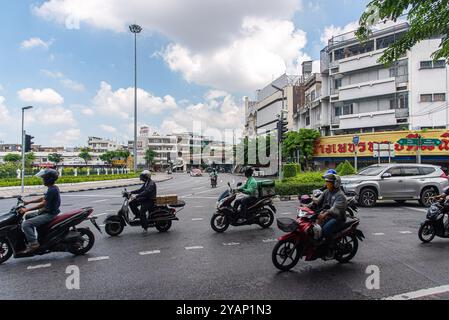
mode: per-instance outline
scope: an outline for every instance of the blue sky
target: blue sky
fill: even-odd
[[[299,73],[298,64],[307,59],[319,60],[319,50],[323,48],[323,35],[331,35],[350,29],[363,11],[369,0],[240,0],[209,0],[206,6],[204,0],[88,0],[68,0],[10,1],[2,0],[0,14],[0,37],[2,45],[0,52],[0,141],[15,143],[20,141],[20,107],[33,104],[35,110],[27,112],[27,131],[33,135],[37,144],[75,146],[84,145],[89,135],[115,138],[123,142],[132,137],[133,38],[126,28],[131,23],[140,23],[145,29],[138,39],[139,69],[139,124],[145,124],[158,131],[164,132],[192,130],[192,119],[201,120],[203,128],[220,130],[240,128],[243,121],[243,96],[253,96],[256,90],[284,72]]]

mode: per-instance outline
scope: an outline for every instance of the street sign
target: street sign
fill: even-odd
[[[384,151],[389,152],[387,151],[393,152],[395,149],[394,144],[382,144],[374,143],[373,146],[373,151]]]
[[[403,138],[405,139],[401,139],[397,142],[402,146],[418,146],[418,141],[419,143],[418,139],[413,139]]]
[[[399,144],[403,146],[418,146],[419,144],[419,139],[415,138],[411,139],[404,138],[399,140],[398,143]],[[423,146],[429,147],[430,146],[438,146],[442,144],[442,141],[438,139],[421,139],[421,141],[420,145]]]
[[[354,145],[358,145],[360,142],[360,137],[358,136],[354,136],[353,139],[353,143]]]

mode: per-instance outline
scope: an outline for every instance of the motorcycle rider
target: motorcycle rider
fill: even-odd
[[[329,169],[323,176],[323,180],[324,179],[326,175],[331,174],[337,175],[337,171],[333,169]],[[327,186],[326,183],[322,188],[318,189],[323,192],[327,190]]]
[[[322,208],[327,208],[319,215],[318,220],[322,226],[322,235],[324,239],[330,239],[333,234],[345,224],[346,220],[347,198],[341,188],[341,179],[338,175],[332,174],[328,174],[323,177],[325,178],[327,190],[317,199],[318,206]]]
[[[250,205],[257,199],[258,188],[256,180],[253,176],[254,170],[249,166],[245,171],[245,176],[247,179],[246,183],[237,189],[239,191],[245,194],[244,198],[237,199],[234,204],[234,208],[237,209],[240,204],[241,207],[241,219],[238,219],[240,223],[247,219],[247,210]]]
[[[24,201],[25,206],[36,203],[36,206],[29,208],[21,208],[19,211],[20,214],[25,214],[25,221],[22,222],[22,230],[28,243],[26,249],[18,254],[27,254],[36,251],[39,247],[38,239],[36,233],[36,228],[46,224],[53,220],[60,212],[59,208],[61,203],[60,193],[59,189],[55,184],[59,176],[58,172],[53,169],[47,169],[45,170],[41,170],[36,176],[41,177],[45,186],[47,187],[47,191],[43,197],[29,201]],[[31,211],[35,211],[27,214],[26,213]]]
[[[213,168],[210,174],[211,181],[213,179],[215,179],[217,182],[218,177],[218,173],[216,168]]]
[[[430,200],[434,200],[438,201],[445,200],[448,196],[449,198],[449,187],[447,187],[442,191],[444,192],[440,195],[436,196],[430,198]]]
[[[140,180],[144,183],[140,189],[130,192],[132,194],[138,195],[129,202],[129,206],[134,215],[136,220],[140,217],[141,226],[146,232],[148,228],[148,221],[147,217],[146,212],[150,212],[150,214],[153,209],[157,193],[156,183],[151,179],[151,172],[145,169],[140,175]],[[140,211],[138,207],[139,207],[140,205]]]

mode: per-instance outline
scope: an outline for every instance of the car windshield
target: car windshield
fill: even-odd
[[[368,167],[368,168],[361,170],[358,174],[358,175],[365,176],[375,176],[380,174],[385,168],[383,167]]]

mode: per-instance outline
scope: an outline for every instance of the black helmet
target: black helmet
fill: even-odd
[[[149,181],[147,180],[151,179],[151,172],[149,170],[145,170],[141,172],[140,176],[140,180],[144,182]]]
[[[249,167],[247,168],[246,169],[244,173],[246,178],[247,176],[248,178],[252,176],[254,172],[254,169],[250,167]]]
[[[59,174],[56,170],[52,169],[46,169],[41,171],[35,175],[43,179],[44,185],[49,185],[54,184],[57,180],[59,176]]]
[[[341,184],[341,179],[338,175],[334,174],[330,173],[332,174],[326,174],[324,177],[325,181],[327,182],[331,182],[334,186],[335,189],[339,189]]]

